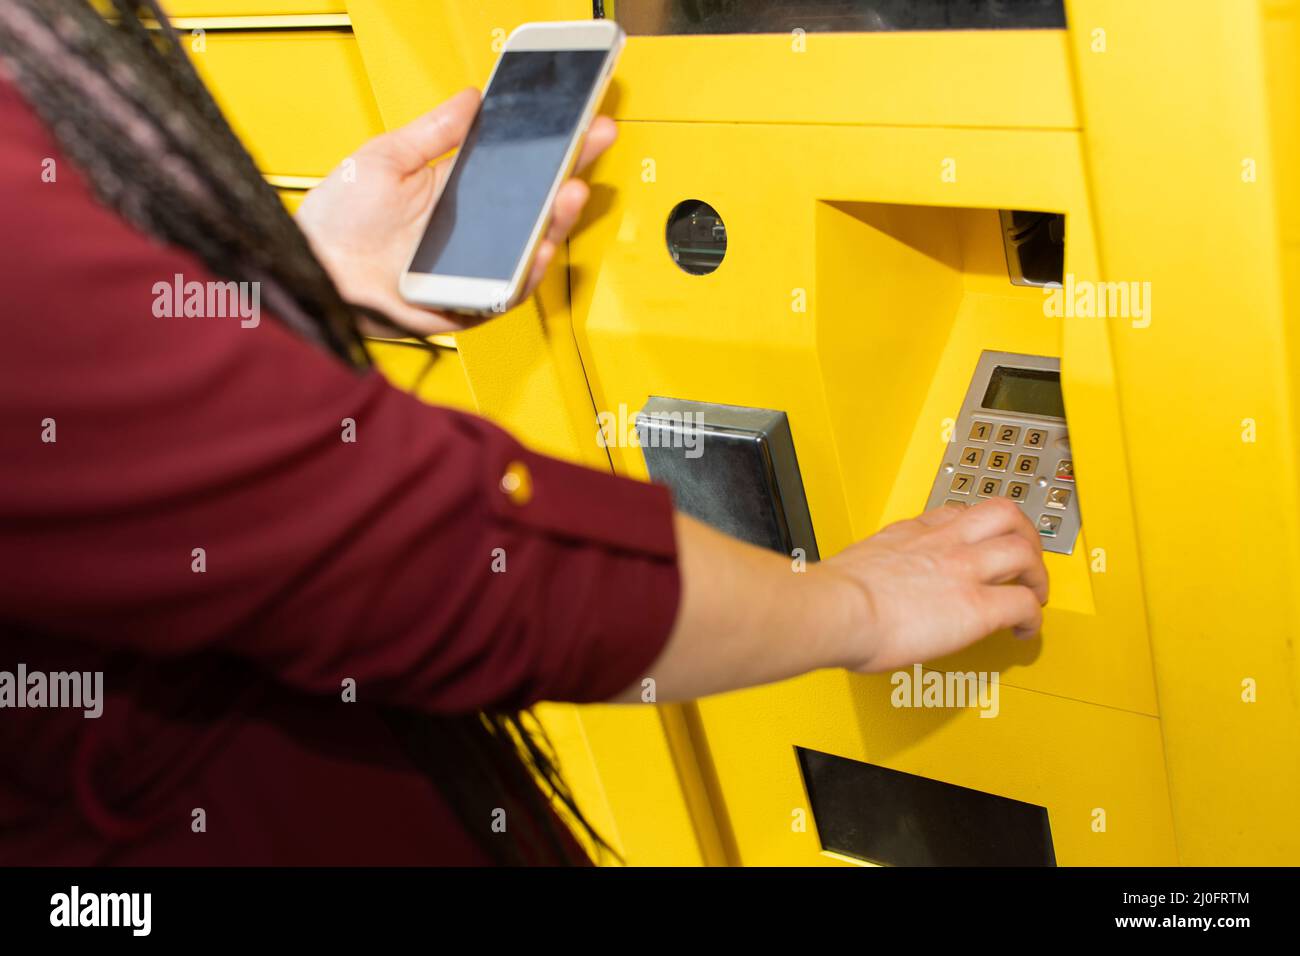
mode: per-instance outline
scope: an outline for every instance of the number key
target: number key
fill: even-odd
[[[991,450],[988,457],[987,469],[991,471],[1006,471],[1011,457],[1009,452],[998,450]]]
[[[1044,448],[1047,437],[1047,431],[1040,429],[1030,429],[1026,431],[1024,445],[1029,448],[1038,449]]]
[[[1001,444],[1008,444],[1013,445],[1017,442],[1021,430],[1019,426],[1003,425],[999,425],[997,431],[996,441]]]
[[[972,426],[967,440],[983,442],[987,442],[993,427],[989,422],[975,421]]]
[[[972,447],[968,447],[964,449],[960,460],[963,466],[974,469],[978,469],[983,456],[983,449]]]
[[[958,473],[954,477],[950,486],[950,492],[954,494],[960,494],[965,495],[969,494],[975,479],[972,475]]]
[[[1038,456],[1022,455],[1017,460],[1015,466],[1015,473],[1018,475],[1031,476],[1035,474],[1037,470],[1039,460]]]

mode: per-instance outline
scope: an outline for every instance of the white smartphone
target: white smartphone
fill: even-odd
[[[603,97],[624,42],[624,31],[611,20],[529,23],[510,34],[484,92],[480,108],[454,161],[419,242],[400,280],[400,293],[410,302],[431,308],[482,315],[504,312],[519,302],[537,249],[547,227],[556,193],[573,169],[585,133]]]

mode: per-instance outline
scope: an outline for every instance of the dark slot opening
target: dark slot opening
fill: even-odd
[[[1058,213],[1011,210],[1001,210],[1000,215],[1009,274],[1013,284],[1031,286],[1059,286],[1063,280],[1065,240],[1065,216]]]
[[[1043,807],[797,746],[796,752],[823,849],[870,862],[895,866],[1055,866],[1055,859],[1047,811]]]
[[[684,34],[785,33],[798,29],[810,32],[884,32],[950,30],[1063,29],[1067,26],[1064,0],[746,0],[742,3],[735,0],[616,0],[613,13],[629,34]],[[607,2],[593,0],[593,16],[606,16]]]

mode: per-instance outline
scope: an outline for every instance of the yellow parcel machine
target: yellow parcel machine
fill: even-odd
[[[1053,588],[1041,638],[1024,643],[1002,633],[953,658],[874,678],[830,671],[686,706],[544,707],[542,717],[583,808],[630,864],[1300,864],[1300,545],[1296,418],[1300,289],[1300,0],[754,0],[533,0],[435,4],[417,0],[173,0],[168,8],[204,47],[193,55],[270,179],[292,201],[366,136],[410,119],[465,84],[483,82],[508,31],[526,20],[614,16],[631,35],[606,109],[620,122],[620,140],[592,171],[593,202],[567,256],[532,302],[481,328],[451,337],[376,346],[387,373],[428,400],[481,410],[542,451],[672,485],[682,507],[752,541],[812,562],[919,510],[1002,496],[1019,503],[1042,534]]]

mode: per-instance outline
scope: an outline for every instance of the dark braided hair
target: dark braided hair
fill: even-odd
[[[228,279],[259,282],[263,299],[276,319],[359,372],[371,363],[355,322],[361,313],[395,329],[385,315],[344,300],[273,188],[264,180],[198,75],[157,0],[112,0],[108,19],[85,0],[0,0],[0,63],[87,178],[98,197],[141,230],[196,254],[213,273]],[[600,853],[610,848],[589,825],[565,785],[541,727],[518,712],[433,717],[390,708],[384,717],[417,765],[434,782],[464,826],[491,858],[503,863],[587,863],[591,862],[551,809],[556,801]],[[508,836],[491,832],[494,811],[505,811]]]

